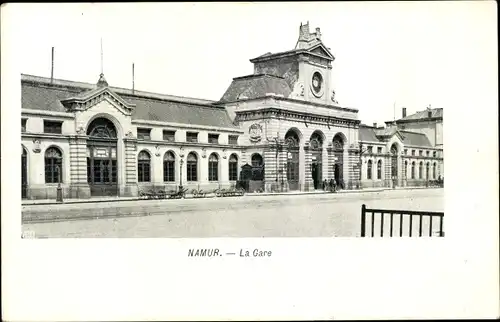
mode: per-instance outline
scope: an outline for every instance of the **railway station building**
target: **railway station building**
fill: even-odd
[[[289,51],[265,54],[250,60],[254,66],[254,74],[235,77],[218,101],[191,98],[113,87],[102,73],[94,84],[21,74],[22,105],[21,110],[22,197],[30,199],[53,199],[60,183],[65,198],[88,198],[96,196],[137,196],[140,190],[152,188],[176,190],[180,187],[207,191],[235,186],[239,181],[246,181],[249,191],[308,191],[322,188],[322,182],[333,178],[343,190],[370,187],[419,186],[438,176],[444,177],[442,130],[443,118],[442,109],[430,109],[407,116],[395,121],[387,122],[385,127],[363,125],[358,118],[358,110],[339,105],[331,81],[332,62],[336,59],[322,41],[320,29],[311,32],[308,24],[300,25],[297,44]]]

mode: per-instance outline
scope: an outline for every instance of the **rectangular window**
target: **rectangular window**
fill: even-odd
[[[27,119],[22,119],[21,122],[21,130],[22,132],[26,132],[26,129]]]
[[[229,162],[229,180],[232,181],[237,181],[238,179],[238,163],[236,162]]]
[[[219,134],[208,134],[208,142],[212,144],[218,144],[219,136]]]
[[[167,182],[174,182],[175,165],[175,161],[167,160],[169,161],[164,161],[164,181]]]
[[[377,147],[377,152],[378,154],[382,154],[382,147]]]
[[[408,149],[404,149],[404,155],[407,155],[408,153]]]
[[[137,128],[137,138],[143,140],[150,140],[151,138],[151,129],[149,128]]]
[[[198,132],[187,132],[186,135],[186,141],[189,142],[194,142],[194,143],[198,142]]]
[[[64,122],[58,121],[52,121],[44,120],[44,133],[59,134],[63,133],[62,132],[62,123]]]
[[[372,146],[368,146],[367,151],[370,155],[371,154],[373,153],[373,147]]]
[[[237,145],[238,137],[239,136],[233,135],[229,135],[228,139],[228,143],[231,145]]]
[[[426,156],[429,157],[430,155],[430,151],[426,151]]]
[[[419,156],[423,156],[423,151],[421,150],[419,150]]]
[[[175,142],[175,130],[163,130],[163,140],[169,142]]]
[[[415,152],[416,154],[415,150],[412,150],[411,152],[412,156],[415,156]]]
[[[197,181],[197,164],[196,162],[188,161],[187,164],[187,181],[192,182]]]

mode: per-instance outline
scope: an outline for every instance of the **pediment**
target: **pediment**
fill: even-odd
[[[81,93],[75,96],[62,100],[60,102],[64,105],[68,112],[77,111],[84,111],[96,105],[105,100],[125,115],[131,115],[135,105],[127,102],[118,95],[112,91],[109,87],[100,87],[95,89]]]
[[[331,53],[328,48],[327,48],[321,43],[314,46],[307,50],[308,52],[327,58],[331,60],[333,60],[335,59],[333,55]]]

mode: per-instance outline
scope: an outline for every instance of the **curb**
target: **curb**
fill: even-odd
[[[406,188],[401,188],[397,189],[387,188],[379,189],[349,190],[343,190],[335,193],[319,191],[317,192],[300,192],[292,193],[286,192],[270,193],[246,193],[245,196],[294,196],[299,195],[304,196],[304,195],[337,194],[345,194],[360,193],[373,192],[392,191],[411,190],[434,189],[438,189],[440,188],[422,187],[410,187]],[[115,202],[130,201],[149,200],[136,197],[133,198],[129,198],[94,200],[89,199],[79,200],[72,200],[65,202],[51,202],[31,203],[21,204],[21,207],[55,205],[81,204],[88,203],[104,203]],[[185,198],[183,199],[198,199],[217,198],[214,196],[209,196],[202,198],[195,198],[191,197]],[[151,199],[154,200],[169,200],[167,199]],[[225,196],[220,198],[226,198]],[[183,200],[181,199],[175,199],[178,200]]]

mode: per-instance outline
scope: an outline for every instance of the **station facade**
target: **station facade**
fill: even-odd
[[[213,101],[152,93],[110,86],[102,73],[96,84],[85,83],[26,75],[21,76],[22,99],[21,120],[22,134],[22,197],[32,199],[55,199],[57,185],[61,185],[65,198],[87,198],[95,196],[137,196],[140,190],[155,188],[176,190],[182,187],[207,191],[235,186],[245,167],[253,170],[251,190],[280,191],[322,189],[323,180],[334,179],[343,190],[375,186],[423,185],[427,175],[406,179],[407,168],[424,161],[424,168],[437,166],[439,173],[443,174],[442,135],[442,111],[429,119],[427,113],[424,122],[417,117],[403,118],[382,128],[360,125],[358,110],[342,106],[336,101],[331,79],[332,64],[335,58],[322,42],[320,28],[310,33],[309,24],[300,25],[298,42],[293,50],[277,53],[268,53],[250,60],[254,65],[253,75],[235,77],[219,101]],[[383,172],[372,174],[379,160],[383,160]],[[418,155],[402,154],[406,150],[417,151]],[[435,134],[424,126],[438,129]]]

